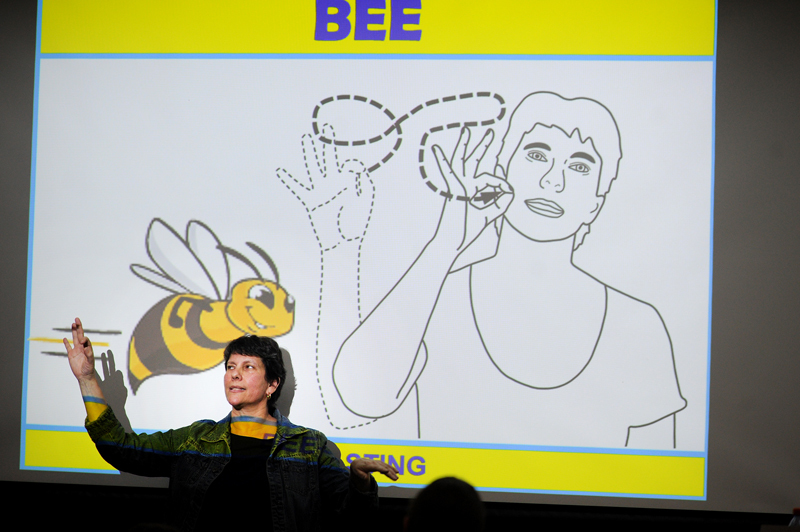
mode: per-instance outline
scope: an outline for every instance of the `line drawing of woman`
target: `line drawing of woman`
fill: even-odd
[[[404,404],[416,403],[417,437],[426,440],[587,447],[676,448],[675,414],[686,407],[678,380],[669,332],[657,308],[603,283],[573,263],[573,252],[579,248],[601,210],[622,158],[620,136],[614,116],[603,104],[588,98],[568,99],[549,91],[526,95],[513,112],[498,152],[491,129],[476,141],[466,127],[450,157],[436,144],[433,153],[446,193],[435,233],[403,275],[340,345],[329,374],[319,382],[327,409],[332,402],[331,383],[340,401],[340,424],[363,424],[396,415]],[[330,356],[320,373],[326,374]]]

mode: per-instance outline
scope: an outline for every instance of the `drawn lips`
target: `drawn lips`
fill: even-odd
[[[528,208],[535,213],[546,217],[557,218],[564,214],[564,210],[557,203],[541,198],[531,199],[525,200],[525,203]]]

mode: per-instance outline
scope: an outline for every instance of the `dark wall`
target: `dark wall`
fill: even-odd
[[[36,23],[36,2],[9,1],[0,3],[0,203],[4,227],[0,232],[0,324],[2,374],[0,378],[0,424],[3,434],[0,445],[0,478],[13,478],[14,469],[18,468],[22,373],[23,365],[27,251],[27,234],[31,153]]]
[[[775,512],[766,505],[779,506],[787,512],[800,504],[797,488],[800,471],[798,452],[800,408],[800,267],[800,125],[800,37],[796,28],[800,22],[800,3],[793,1],[751,2],[720,2],[718,34],[713,298],[709,456],[709,499],[715,509],[748,508]],[[724,501],[717,498],[720,492],[731,492]],[[753,508],[753,492],[758,493],[758,504]]]

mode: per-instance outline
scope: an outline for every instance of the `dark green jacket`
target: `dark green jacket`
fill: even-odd
[[[183,428],[150,434],[131,434],[124,431],[109,407],[96,421],[86,423],[86,428],[102,457],[119,470],[138,475],[170,478],[170,489],[178,514],[177,524],[184,530],[192,530],[206,491],[230,460],[230,416],[219,422],[203,420]],[[273,414],[278,421],[277,433],[267,464],[273,527],[276,532],[316,530],[321,529],[320,514],[322,510],[338,512],[348,506],[377,506],[377,485],[373,479],[370,493],[360,492],[350,480],[349,470],[326,448],[327,438],[318,431],[294,425],[276,410]],[[223,501],[208,501],[220,505]]]

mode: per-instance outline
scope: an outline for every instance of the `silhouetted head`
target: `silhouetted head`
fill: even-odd
[[[450,530],[455,530],[461,532],[481,532],[484,527],[485,515],[483,505],[475,489],[468,483],[453,477],[445,477],[434,481],[421,491],[411,503],[405,519],[405,532],[420,532]]]

